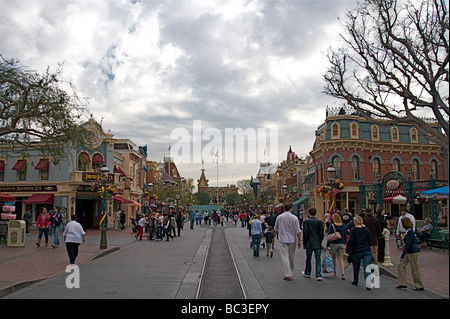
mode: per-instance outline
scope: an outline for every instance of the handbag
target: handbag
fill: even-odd
[[[333,224],[332,226],[334,230],[334,232],[330,234],[327,235],[327,240],[331,242],[342,238],[341,234],[340,232],[336,232],[335,226]]]

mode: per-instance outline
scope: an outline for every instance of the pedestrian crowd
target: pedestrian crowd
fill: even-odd
[[[279,209],[275,212],[255,211],[248,209],[237,211],[222,211],[218,210],[201,214],[197,211],[181,209],[173,210],[162,210],[158,208],[146,215],[137,210],[135,219],[132,218],[136,240],[142,240],[145,232],[148,239],[158,241],[173,239],[180,236],[186,220],[189,220],[190,229],[194,229],[194,225],[224,225],[225,220],[232,220],[235,226],[247,227],[254,258],[259,256],[260,246],[265,247],[267,256],[273,257],[273,251],[277,240],[284,273],[284,280],[291,281],[293,276],[295,251],[303,246],[306,251],[306,258],[303,276],[310,279],[313,272],[313,259],[315,279],[322,281],[322,272],[331,272],[331,276],[336,277],[339,264],[341,280],[345,280],[345,256],[349,264],[353,263],[353,280],[350,284],[358,286],[360,269],[362,263],[366,289],[370,290],[373,286],[371,272],[378,271],[377,262],[383,262],[385,249],[384,234],[389,231],[389,218],[383,208],[374,213],[368,208],[353,216],[347,209],[343,212],[326,213],[323,219],[316,218],[316,208],[309,207],[306,220],[292,213],[292,203],[286,203],[283,211]],[[410,264],[415,291],[424,290],[418,256],[421,239],[430,236],[433,228],[429,219],[425,219],[425,226],[416,231],[414,216],[408,213],[406,209],[402,208],[395,233],[398,247],[403,249],[398,266],[397,289],[407,289],[406,268]],[[49,211],[44,207],[35,224],[38,231],[36,246],[40,247],[44,235],[46,247],[49,243],[49,236],[55,236],[51,245],[54,249],[59,247],[59,235],[63,218],[58,206]],[[84,230],[74,214],[71,222],[65,225],[63,235],[70,263],[73,264],[78,254],[78,246],[84,242]],[[114,217],[114,229],[125,230],[125,213],[117,210]],[[325,238],[325,257],[322,262],[323,243]]]
[[[262,241],[267,249],[267,256],[273,256],[274,241],[278,241],[279,252],[283,267],[284,280],[291,281],[294,269],[294,260],[296,249],[303,247],[306,252],[305,268],[302,273],[304,277],[311,278],[313,272],[317,281],[322,281],[322,272],[330,272],[332,277],[337,277],[337,270],[340,269],[340,278],[345,281],[345,259],[353,265],[353,279],[350,284],[358,286],[360,270],[362,264],[366,289],[371,290],[375,285],[375,276],[379,275],[378,262],[384,262],[385,242],[384,237],[390,233],[390,224],[391,218],[385,213],[384,209],[380,209],[374,214],[370,208],[364,209],[353,216],[346,208],[342,214],[338,211],[331,213],[326,213],[323,219],[316,218],[316,209],[312,207],[308,208],[306,220],[301,219],[302,213],[297,216],[292,213],[292,203],[286,203],[283,210],[272,213],[249,211],[249,234],[252,238],[251,245],[254,257],[259,257],[259,250]],[[418,254],[420,250],[420,238],[424,238],[431,233],[432,229],[429,219],[424,227],[416,232],[414,216],[408,213],[406,209],[401,209],[397,227],[395,231],[398,247],[403,250],[398,266],[397,289],[407,289],[406,274],[406,267],[410,265],[414,283],[414,291],[424,290],[424,286],[418,259]]]

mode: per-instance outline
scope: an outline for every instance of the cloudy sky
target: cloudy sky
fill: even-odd
[[[88,111],[118,138],[129,138],[138,145],[148,145],[149,159],[160,161],[168,154],[169,143],[174,147],[181,145],[170,137],[174,129],[181,129],[193,135],[193,123],[201,121],[201,134],[211,128],[221,133],[224,144],[226,128],[260,130],[277,130],[278,138],[278,161],[284,160],[290,144],[294,152],[304,156],[312,149],[315,129],[324,121],[326,106],[335,102],[322,93],[324,85],[322,77],[328,65],[326,56],[327,48],[339,46],[339,35],[342,31],[338,19],[356,6],[356,1],[350,0],[253,0],[169,0],[165,1],[129,0],[26,0],[0,0],[0,53],[5,59],[14,58],[39,73],[47,69],[56,70],[58,63],[64,62],[63,75],[76,85],[79,94],[89,99]],[[226,162],[223,148],[219,160],[219,185],[225,185],[257,173],[263,152],[259,150],[256,162],[243,164]],[[178,163],[182,176],[199,179],[201,163]],[[216,184],[216,165],[207,160],[205,165],[207,177]],[[204,135],[202,150],[208,141]]]

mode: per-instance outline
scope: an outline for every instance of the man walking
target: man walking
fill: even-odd
[[[280,254],[283,266],[284,273],[285,277],[283,279],[288,281],[292,280],[292,277],[294,265],[294,261],[296,245],[296,243],[299,249],[301,246],[301,232],[299,224],[298,218],[292,214],[292,203],[285,203],[285,212],[278,216],[275,222],[274,230],[275,230],[277,238],[280,243]]]
[[[304,221],[303,226],[303,243],[306,250],[306,265],[304,273],[304,277],[310,278],[312,267],[312,255],[314,252],[315,258],[316,268],[315,275],[317,280],[320,281],[322,280],[321,267],[321,259],[322,243],[324,236],[324,225],[322,221],[315,218],[316,213],[316,209],[311,207],[308,211],[308,216],[309,218]]]
[[[260,217],[261,216],[257,215],[251,220],[251,230],[252,240],[253,256],[255,257],[259,257],[259,248],[261,240],[262,234],[262,228],[261,224]]]

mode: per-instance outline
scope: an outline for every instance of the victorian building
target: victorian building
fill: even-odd
[[[407,198],[405,204],[420,220],[428,215],[428,208],[420,202],[419,197],[420,191],[449,183],[445,179],[445,162],[441,147],[429,141],[412,125],[404,124],[380,126],[369,122],[350,108],[339,108],[337,109],[327,109],[327,115],[324,123],[320,125],[316,131],[316,138],[313,148],[310,153],[311,159],[308,171],[308,176],[314,176],[314,183],[317,189],[322,185],[326,185],[337,180],[343,183],[344,188],[338,192],[335,199],[336,209],[342,210],[347,207],[353,213],[358,212],[363,208],[369,207],[374,208],[384,206],[393,216],[398,215],[399,206],[389,205],[389,198],[395,195],[402,195]],[[313,202],[321,217],[329,209],[329,201],[315,192]],[[431,120],[427,124],[438,129],[437,123]]]
[[[102,178],[100,168],[108,169],[105,183],[117,188],[118,194],[108,202],[107,212],[111,212],[119,207],[127,213],[127,222],[132,217],[135,210],[141,206],[144,177],[142,171],[146,156],[146,152],[139,148],[130,140],[115,139],[113,134],[104,131],[101,125],[92,118],[84,124],[88,133],[88,144],[81,148],[75,149],[67,148],[67,157],[56,164],[51,157],[45,156],[34,150],[30,151],[25,155],[20,152],[11,152],[0,158],[0,192],[13,196],[15,203],[17,218],[21,218],[26,209],[30,208],[34,221],[44,206],[50,209],[56,206],[61,209],[67,221],[71,213],[76,214],[85,228],[98,227],[101,216],[101,201],[92,184]]]

